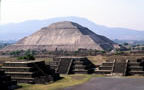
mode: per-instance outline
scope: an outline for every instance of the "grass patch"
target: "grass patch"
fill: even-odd
[[[87,57],[92,63],[96,65],[100,65],[107,60],[107,57],[106,56],[98,55],[96,56],[87,56]]]
[[[49,64],[50,61],[53,61],[53,58],[36,58],[36,60],[44,60],[46,64]]]
[[[95,75],[80,74],[75,74],[77,75],[63,75],[61,76],[65,78],[63,79],[58,81],[50,84],[45,85],[41,84],[34,84],[36,85],[28,84],[18,84],[23,87],[17,90],[59,90],[67,87],[76,85],[81,84],[87,81]]]

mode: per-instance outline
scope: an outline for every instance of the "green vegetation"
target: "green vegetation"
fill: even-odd
[[[28,50],[26,51],[25,51],[23,56],[20,56],[16,59],[20,60],[24,60],[22,59],[27,60],[35,60],[34,53],[33,51]]]
[[[26,54],[26,55],[18,57],[17,59],[20,60],[35,60],[35,57],[31,54]]]
[[[10,52],[10,55],[13,56],[19,56],[22,51],[16,50],[18,51],[14,51]]]

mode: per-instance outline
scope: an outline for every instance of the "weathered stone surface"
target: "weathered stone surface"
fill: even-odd
[[[11,76],[12,80],[14,80],[18,82],[19,83],[37,83],[44,84],[52,81],[56,81],[56,80],[60,79],[60,78],[59,74],[54,71],[56,70],[50,69],[52,68],[44,63],[46,62],[39,60],[33,60],[31,61],[9,61],[5,62],[1,68],[0,69],[5,71],[6,75]]]
[[[45,49],[50,50],[52,51],[57,49],[60,50],[65,50],[72,51],[77,50],[80,48],[92,49],[103,50],[110,50],[114,49],[118,45],[109,39],[103,36],[99,35],[96,34],[87,28],[80,25],[76,23],[65,21],[63,22],[61,22],[55,23],[47,27],[42,28],[42,29],[35,33],[29,36],[22,39],[15,44],[14,44],[3,49],[5,51],[22,50],[32,49],[37,50],[41,50]]]

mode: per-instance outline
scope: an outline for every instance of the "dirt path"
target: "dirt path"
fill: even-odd
[[[89,81],[88,82],[81,85],[74,86],[63,89],[65,90],[144,90],[144,78],[140,79],[142,78],[135,79],[127,78],[100,78],[96,77],[98,78],[93,78]]]

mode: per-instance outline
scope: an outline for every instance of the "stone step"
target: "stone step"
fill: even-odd
[[[112,72],[112,70],[95,70],[95,74],[111,74]]]
[[[5,76],[0,76],[0,80],[3,81],[11,81],[11,76],[9,76],[3,75]]]
[[[88,72],[88,70],[80,69],[74,69],[73,72],[79,74],[87,74]]]
[[[101,66],[100,65],[99,70],[112,70],[112,66]]]
[[[6,68],[7,69],[11,68],[15,69],[19,68],[20,69],[29,69],[33,67],[9,67],[3,66],[0,68]]]
[[[0,86],[4,85],[2,86],[6,87],[9,87],[13,85],[16,85],[17,83],[17,81],[2,81],[1,85]],[[5,89],[8,90],[13,90],[11,89]],[[0,87],[2,90],[4,90],[4,89]]]
[[[73,63],[76,64],[89,64],[89,62],[84,60],[74,60]]]
[[[16,77],[12,77],[12,80],[15,80],[19,83],[34,83],[34,78],[28,78]]]
[[[85,64],[85,62],[72,62],[75,64]]]
[[[3,67],[5,66],[2,67],[0,68],[6,72],[28,72],[36,70],[35,71],[37,70],[35,68],[27,67]]]
[[[38,74],[26,73],[5,73],[10,76],[11,76],[11,78],[17,77],[26,78],[38,77]]]
[[[73,69],[86,69],[86,66],[76,67],[74,65]]]
[[[83,60],[74,60],[74,62],[87,62],[89,61]]]
[[[128,65],[131,66],[140,66],[142,64],[139,62],[128,62]]]
[[[75,69],[72,71],[87,71],[89,70],[81,69]]]
[[[81,64],[76,64],[72,66],[74,67],[72,68],[80,68],[84,69],[84,68],[88,67],[88,66]]]
[[[0,70],[0,75],[4,75],[6,73],[2,70]]]
[[[138,71],[143,71],[143,67],[141,66],[129,66],[129,68],[128,66],[129,70]]]
[[[130,71],[129,74],[133,75],[137,74],[140,75],[144,75],[144,71]]]
[[[51,69],[52,69],[56,70],[58,67],[58,65],[50,65]]]
[[[104,62],[106,63],[102,63],[102,66],[113,66],[113,62]]]
[[[7,74],[30,74],[30,75],[35,73],[33,72],[4,72]]]
[[[137,60],[129,60],[129,62],[141,62],[143,60],[139,60],[135,59]]]
[[[69,67],[71,66],[72,62],[72,60],[64,60],[62,59],[59,66],[58,71],[59,73],[63,74],[67,74],[69,71]]]
[[[77,67],[81,67],[86,65],[80,64],[76,64],[73,66]]]

